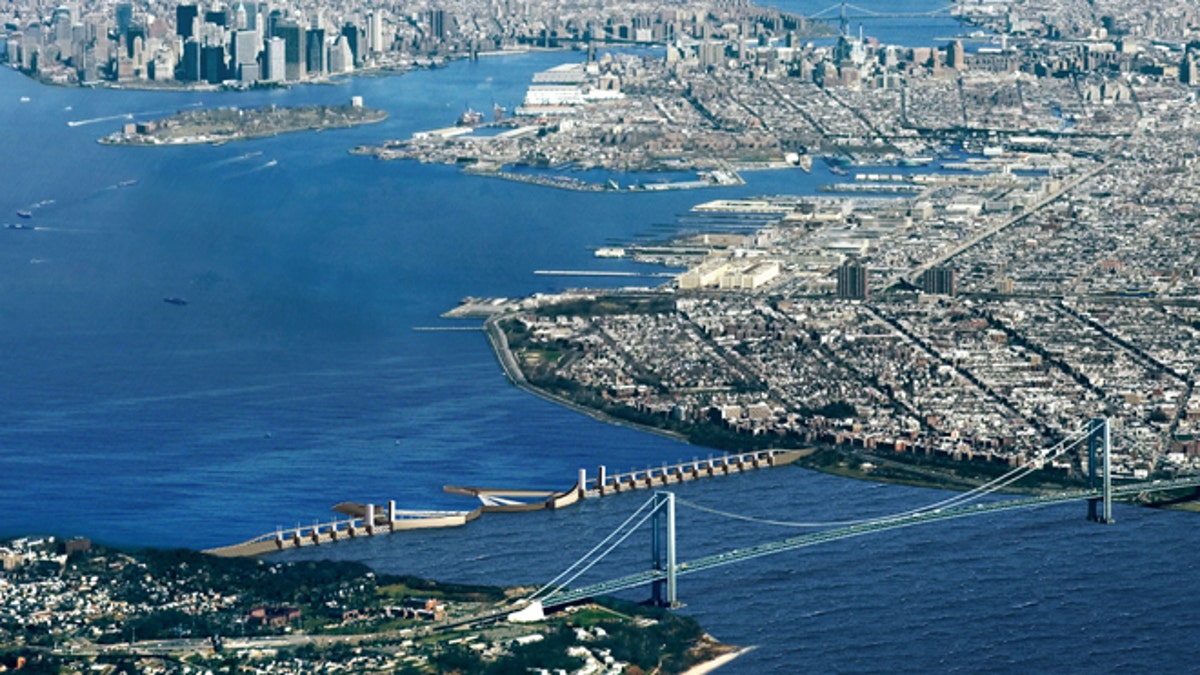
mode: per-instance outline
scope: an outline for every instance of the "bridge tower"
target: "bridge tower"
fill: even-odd
[[[675,497],[673,493],[664,491],[655,493],[654,497],[655,503],[651,522],[652,528],[652,536],[651,549],[653,570],[666,570],[666,578],[655,580],[652,584],[652,604],[662,607],[677,607],[677,569],[675,515]]]
[[[1112,512],[1111,457],[1111,438],[1108,418],[1091,418],[1089,422],[1088,447],[1088,465],[1089,487],[1094,490],[1097,486],[1097,452],[1102,450],[1102,478],[1101,497],[1088,499],[1088,520],[1108,524],[1113,523]],[[1102,505],[1102,511],[1098,516],[1097,509],[1098,503]]]

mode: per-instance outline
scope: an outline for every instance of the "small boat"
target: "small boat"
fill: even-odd
[[[134,185],[138,182],[136,179],[129,179],[118,182],[118,187],[126,187]]]
[[[29,219],[33,216],[32,212],[28,210],[17,210],[16,215],[22,218]]]
[[[21,223],[13,223],[11,224],[6,224],[5,227],[6,229],[15,230],[33,231],[35,228],[32,226]]]
[[[173,297],[164,297],[163,301],[170,304],[181,306],[187,305],[189,303],[185,298]]]

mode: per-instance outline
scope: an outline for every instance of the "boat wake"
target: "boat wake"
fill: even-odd
[[[216,161],[209,165],[210,168],[216,168],[246,161],[262,155],[262,151],[253,151],[236,156]]]
[[[222,179],[226,180],[246,177],[269,169],[278,165],[278,160],[272,159],[263,163],[235,171],[231,171],[222,175]],[[245,160],[238,159],[241,161],[252,159],[252,157],[246,157]],[[255,155],[261,155],[260,152]]]
[[[74,127],[109,121],[124,119],[132,120],[135,113],[127,113],[123,114],[82,120],[72,120],[67,122],[68,127]]]
[[[95,118],[80,120],[72,120],[67,122],[68,127],[74,127],[109,121],[119,120],[123,119],[127,120],[131,120],[136,116],[163,115],[175,112],[171,110],[156,110],[152,111],[131,112]],[[182,107],[197,107],[203,104],[196,101],[196,103],[187,104]]]

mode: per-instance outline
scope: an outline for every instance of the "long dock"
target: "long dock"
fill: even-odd
[[[584,499],[592,499],[631,491],[657,488],[684,482],[791,464],[805,455],[805,451],[766,450],[711,457],[610,475],[604,465],[599,466],[595,476],[589,476],[586,469],[580,469],[574,486],[563,491],[445,486],[445,492],[478,498],[482,504],[470,511],[418,511],[397,509],[394,501],[387,502],[386,506],[345,502],[332,508],[347,517],[320,523],[277,530],[238,544],[207,550],[209,554],[225,557],[255,556],[273,552],[409,530],[462,526],[486,513],[515,513],[564,508]]]
[[[603,277],[657,278],[674,278],[676,274],[661,272],[605,271],[607,270],[534,270],[533,274],[542,276]]]

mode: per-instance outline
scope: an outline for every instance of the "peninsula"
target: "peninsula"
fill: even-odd
[[[0,544],[0,672],[244,672],[303,673],[326,672],[471,673],[525,672],[539,667],[574,672],[686,672],[691,667],[722,663],[738,653],[736,648],[716,642],[693,620],[661,609],[604,599],[536,616],[514,616],[504,610],[513,599],[529,594],[533,589],[459,585],[373,572],[360,562],[279,562],[219,558],[188,550],[124,550],[98,545],[81,538],[27,537]]]
[[[331,106],[323,105],[289,107],[269,106],[258,108],[223,107],[214,109],[186,110],[158,120],[125,124],[122,130],[99,139],[100,144],[112,145],[160,146],[217,143],[269,136],[301,131],[345,128],[379,122],[387,118],[386,112],[363,107],[361,100],[356,96],[350,105]]]

